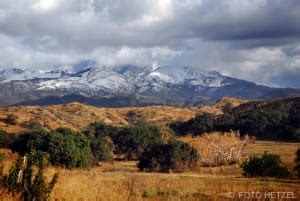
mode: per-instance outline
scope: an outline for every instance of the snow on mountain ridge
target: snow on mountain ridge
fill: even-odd
[[[63,73],[62,71],[45,71],[39,70],[23,69],[11,68],[13,69],[8,69],[0,71],[0,83],[3,83],[17,80],[20,81],[30,80],[37,79],[55,79],[60,77],[64,74]]]
[[[0,83],[8,82],[14,80],[27,80],[40,79],[37,84],[37,89],[45,89],[54,90],[52,89],[77,91],[81,93],[86,93],[86,95],[94,95],[102,91],[109,93],[127,93],[144,92],[149,90],[162,91],[166,85],[170,84],[175,85],[187,85],[207,87],[220,87],[227,84],[223,82],[225,77],[216,72],[205,72],[197,68],[183,67],[155,66],[155,68],[140,67],[129,65],[110,68],[111,67],[95,67],[93,63],[88,62],[83,64],[77,72],[69,73],[62,70],[46,71],[12,69],[0,71]]]

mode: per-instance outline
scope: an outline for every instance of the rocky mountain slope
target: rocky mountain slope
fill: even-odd
[[[60,67],[53,70],[46,71],[14,68],[0,71],[0,106],[5,106],[14,104],[27,105],[44,105],[68,103],[76,101],[102,107],[114,107],[135,106],[160,105],[193,106],[205,103],[211,103],[225,96],[238,97],[252,100],[257,99],[287,97],[300,95],[300,89],[292,89],[274,88],[258,85],[254,83],[226,76],[216,72],[205,72],[197,68],[168,66],[140,67],[130,65],[111,67],[100,67],[90,61],[86,62],[69,67]]]

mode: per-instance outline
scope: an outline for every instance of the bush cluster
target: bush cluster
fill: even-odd
[[[197,150],[192,147],[188,144],[180,141],[174,141],[167,144],[154,145],[148,150],[142,153],[138,166],[140,170],[149,171],[155,171],[166,172],[173,171],[178,172],[190,169],[194,167],[197,163],[199,156]]]
[[[111,137],[117,134],[121,128],[106,124],[102,122],[96,122],[92,123],[85,128],[83,132],[85,135],[91,138],[98,137]]]
[[[277,155],[270,154],[266,152],[260,157],[256,157],[256,156],[252,157],[247,161],[244,162],[241,166],[241,167],[243,171],[243,175],[247,177],[255,177],[259,176],[264,177],[269,177],[284,178],[288,177],[290,173],[289,172],[288,168],[282,164],[280,157]]]
[[[203,113],[196,116],[196,117],[191,119],[186,122],[176,122],[171,124],[170,126],[174,131],[177,134],[187,134],[198,135],[203,133],[206,132],[212,131],[214,128],[214,120],[215,118],[213,114],[207,113]]]
[[[14,114],[8,114],[6,118],[4,119],[4,123],[6,123],[8,125],[16,125],[17,123],[17,116]]]
[[[109,161],[113,159],[113,153],[124,155],[126,160],[138,159],[145,150],[149,149],[150,146],[163,143],[162,136],[162,131],[158,127],[144,124],[140,124],[121,128],[108,125],[100,122],[89,125],[82,133],[65,128],[61,128],[51,131],[47,131],[40,129],[27,131],[27,132],[14,136],[10,142],[7,142],[8,136],[4,131],[0,131],[0,146],[8,147],[17,152],[23,155],[32,151],[42,151],[49,154],[49,160],[53,165],[57,165],[68,168],[83,167],[88,167],[101,161]]]
[[[157,144],[161,144],[163,143],[162,136],[163,135],[161,131],[158,127],[144,124],[138,124],[138,125],[127,127],[120,129],[118,133],[112,136],[112,139],[116,147],[115,148],[116,153],[121,154],[125,154],[125,158],[130,160],[134,159],[138,159],[144,151],[148,149],[149,147]]]
[[[205,113],[197,115],[196,117],[186,122],[176,122],[170,125],[176,134],[181,135],[191,134],[196,135],[200,135],[206,132],[215,131],[226,132],[232,130],[239,130],[242,135],[248,134],[262,140],[275,140],[296,141],[300,141],[300,132],[299,128],[300,122],[300,111],[299,98],[288,100],[291,102],[276,101],[265,104],[254,103],[244,104],[238,107],[226,110],[224,114],[219,116],[215,116],[211,114]]]
[[[98,136],[100,137],[95,137],[91,142],[91,150],[94,158],[94,162],[97,163],[101,161],[112,161],[113,159],[113,155],[114,145],[109,138],[102,137]]]
[[[17,134],[12,133],[8,133],[5,131],[0,129],[0,147],[5,147],[9,148],[11,145],[11,144],[15,142],[19,135]]]
[[[100,160],[104,160],[108,159],[113,150],[110,142],[104,138],[97,138],[92,144],[90,138],[78,132],[76,132],[70,129],[60,128],[49,132],[42,130],[36,130],[27,132],[20,135],[10,146],[13,150],[23,155],[32,151],[41,151],[45,152],[49,154],[49,161],[54,165],[58,165],[64,167],[70,168],[79,167],[88,167]]]
[[[50,162],[54,165],[58,165],[69,168],[78,167],[88,167],[91,163],[91,151],[89,147],[89,143],[84,136],[69,129],[62,128],[49,132],[42,130],[38,130],[27,132],[21,135],[17,141],[11,145],[12,149],[18,152],[23,155],[31,151],[42,151],[48,153]]]

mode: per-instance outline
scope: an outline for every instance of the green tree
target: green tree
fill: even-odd
[[[42,130],[34,130],[21,134],[10,147],[15,151],[22,155],[29,152],[34,151],[42,151],[48,153],[50,162],[54,165],[57,165],[69,168],[80,167],[87,167],[91,165],[93,161],[93,156],[91,150],[90,143],[90,139],[86,136],[82,134],[66,128],[60,128],[53,131],[49,132]]]
[[[151,126],[144,124],[139,124],[137,125],[123,128],[112,138],[114,143],[116,147],[116,152],[118,153],[125,154],[125,158],[130,159],[138,159],[141,154],[147,149],[151,146],[155,144],[162,144],[163,142],[162,138],[163,134],[159,128],[155,126]]]
[[[51,163],[55,165],[58,165],[69,168],[80,167],[89,167],[92,163],[92,154],[90,146],[90,142],[88,138],[80,133],[78,133],[70,129],[62,128],[57,129],[57,130],[50,132],[47,139],[48,143],[48,147],[46,152],[49,154]]]
[[[93,139],[91,143],[91,150],[93,154],[95,162],[96,163],[100,161],[109,161],[113,160],[113,152],[114,146],[112,142],[106,138],[102,137],[97,137]]]
[[[6,147],[7,145],[8,137],[6,132],[0,129],[0,147]]]
[[[178,172],[187,170],[193,168],[197,163],[199,156],[197,150],[192,147],[188,144],[180,141],[174,141],[167,144],[156,145],[152,146],[149,150],[146,150],[141,156],[139,161],[138,166],[140,170],[153,171],[159,171],[163,172],[174,171]]]
[[[15,151],[22,155],[23,155],[26,153],[28,153],[33,150],[43,151],[46,152],[48,148],[48,144],[49,142],[48,140],[49,134],[50,133],[44,130],[32,130],[34,131],[29,131],[21,134],[17,136],[15,140],[10,144],[10,148]]]
[[[193,123],[193,128],[192,133],[195,134],[200,134],[206,132],[212,131],[214,128],[214,115],[210,113],[205,113],[198,115],[195,117],[195,121]]]
[[[116,134],[119,130],[119,128],[111,125],[106,124],[103,122],[95,122],[88,125],[83,132],[86,135],[93,138],[94,137],[102,137],[111,136],[109,137],[116,135]]]
[[[260,176],[265,177],[269,177],[284,178],[289,176],[289,171],[286,166],[283,165],[279,156],[277,155],[270,154],[266,152],[260,157],[256,157],[256,156],[252,157],[247,161],[244,162],[241,166],[241,167],[243,171],[243,175],[247,177],[255,177]]]
[[[203,113],[198,115],[194,118],[189,120],[189,121],[181,123],[179,122],[171,124],[170,126],[174,131],[177,134],[183,135],[184,134],[188,134],[199,135],[205,132],[209,132],[213,130],[214,130],[214,123],[215,117],[213,114],[209,113]]]

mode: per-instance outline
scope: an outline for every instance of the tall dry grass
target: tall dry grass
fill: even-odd
[[[185,200],[189,201],[210,200],[229,200],[229,193],[247,192],[251,191],[260,192],[270,191],[293,192],[298,199],[300,198],[300,181],[292,180],[265,179],[253,178],[242,178],[237,165],[214,167],[201,167],[200,171],[180,173],[150,173],[140,172],[136,166],[137,161],[116,161],[114,162],[105,162],[100,166],[85,170],[77,169],[70,170],[56,167],[50,167],[46,169],[46,177],[50,180],[55,171],[59,173],[58,182],[54,188],[50,200],[59,201],[102,201],[124,201],[128,200],[132,201],[159,200],[163,201],[167,200],[178,201]],[[252,150],[260,154],[266,149],[271,149],[277,152],[284,158],[292,159],[294,156],[294,149],[290,149],[292,146],[299,147],[300,143],[288,143],[269,142],[267,143],[258,141],[254,144],[249,145],[245,151],[249,156]],[[0,195],[0,200],[9,200],[14,201],[19,199],[6,194]],[[13,160],[14,156],[6,150],[7,159]],[[11,162],[7,161],[4,166],[10,166]],[[6,171],[10,168],[5,167]],[[251,150],[248,150],[250,146]]]

